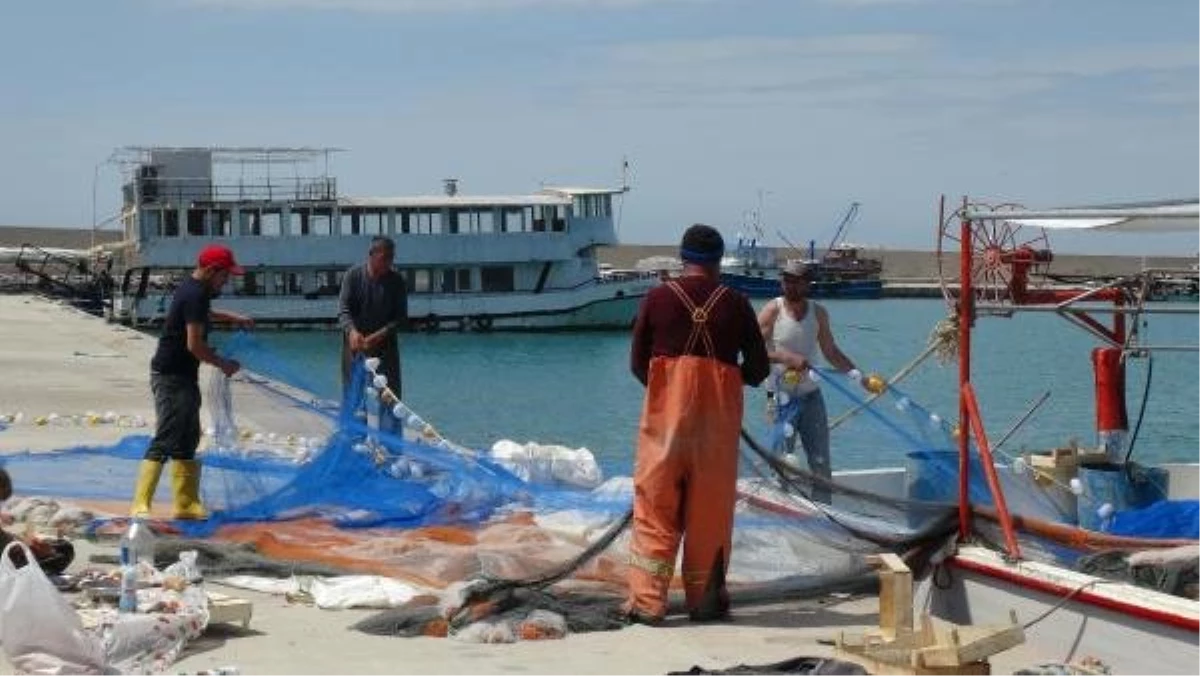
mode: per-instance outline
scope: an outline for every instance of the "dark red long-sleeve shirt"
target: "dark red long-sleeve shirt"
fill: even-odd
[[[769,360],[756,315],[748,299],[741,293],[728,288],[709,314],[706,325],[713,344],[715,358],[740,368],[744,383],[753,386],[759,385],[769,374]],[[647,382],[650,360],[656,356],[679,356],[683,354],[693,326],[690,312],[665,283],[651,289],[642,301],[634,327],[631,351],[631,371],[644,386]],[[710,278],[690,275],[675,279],[697,306],[703,306],[719,284]],[[689,353],[707,357],[704,341],[698,341]]]

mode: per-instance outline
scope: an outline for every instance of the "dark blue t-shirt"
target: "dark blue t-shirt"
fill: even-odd
[[[188,350],[186,324],[191,323],[202,323],[206,340],[210,327],[211,295],[205,283],[189,276],[175,290],[163,327],[163,332],[159,339],[156,352],[151,361],[151,370],[155,373],[185,376],[198,381],[199,360]]]

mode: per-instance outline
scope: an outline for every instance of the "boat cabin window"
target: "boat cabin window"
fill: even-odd
[[[506,208],[501,211],[500,232],[524,232],[528,230],[532,219],[532,210],[528,207],[519,207],[515,208]]]
[[[451,268],[441,270],[441,291],[446,293],[465,292],[471,291],[471,270],[467,268],[463,268],[455,269]]]
[[[260,219],[261,235],[269,237],[276,237],[282,234],[282,213],[279,211],[268,211],[264,210],[260,215]]]
[[[514,268],[510,266],[485,266],[480,269],[481,287],[482,292],[510,292],[515,290],[515,279]]]
[[[173,209],[167,209],[161,212],[162,216],[162,237],[178,237],[180,233],[179,224],[179,214],[177,210]]]
[[[187,212],[187,232],[189,236],[202,236],[206,235],[205,221],[206,211],[202,209],[189,209]]]
[[[412,226],[412,232],[419,234],[440,234],[442,231],[442,215],[440,211],[428,210],[419,210],[411,214]]]
[[[339,295],[341,282],[344,272],[340,270],[328,270],[318,270],[316,273],[316,291],[318,295]]]
[[[561,232],[565,231],[566,207],[561,205],[545,205],[533,207],[533,212],[532,231],[539,232],[543,232],[549,230],[556,232]]]
[[[607,194],[588,194],[584,195],[577,195],[573,201],[573,209],[575,217],[584,218],[603,218],[611,216],[611,195]]]
[[[304,209],[293,209],[290,215],[290,219],[289,232],[296,235],[304,236],[309,234],[310,227],[308,210]]]
[[[411,269],[404,271],[409,289],[415,293],[427,293],[431,291],[431,275],[429,269]]]
[[[441,270],[441,291],[446,293],[465,292],[473,291],[471,269],[467,268],[449,268]]]
[[[332,209],[312,209],[309,220],[310,234],[320,236],[327,236],[332,234]]]
[[[209,215],[210,217],[209,224],[212,236],[219,237],[227,237],[231,235],[231,212],[227,209],[213,209]]]
[[[247,270],[244,275],[238,276],[233,276],[233,294],[241,296],[261,296],[266,294],[266,290],[262,285],[262,274],[254,271]]]
[[[244,236],[261,236],[261,215],[257,210],[247,209],[239,212],[240,228],[240,233]]]
[[[489,233],[494,231],[493,220],[493,211],[489,210],[451,210],[451,219],[452,229],[450,234],[469,233]]]
[[[380,211],[365,211],[362,215],[362,234],[369,235],[379,235],[383,233],[383,220],[384,212]]]

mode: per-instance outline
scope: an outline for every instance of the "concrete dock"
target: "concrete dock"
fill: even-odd
[[[347,629],[351,624],[375,611],[329,611],[289,603],[280,597],[214,586],[213,590],[252,600],[255,613],[248,629],[227,625],[214,626],[199,640],[192,643],[170,671],[178,674],[233,665],[243,673],[568,673],[591,674],[663,673],[692,667],[725,668],[740,664],[766,664],[799,656],[832,656],[831,642],[842,631],[861,632],[877,624],[878,599],[835,597],[735,609],[731,624],[695,625],[677,617],[658,629],[636,626],[613,632],[571,635],[562,640],[496,645],[465,643],[450,639],[376,637]],[[31,422],[52,413],[65,416],[112,412],[125,419],[139,416],[151,427],[154,419],[148,384],[148,364],[155,339],[44,299],[26,295],[0,295],[0,415],[20,411],[24,420],[0,432],[0,454],[34,450],[44,452],[85,444],[109,444],[129,433],[149,433],[152,428],[135,429],[105,423],[63,426]],[[240,426],[266,431],[303,429],[313,435],[327,430],[327,423],[318,415],[303,416],[250,386],[248,373],[235,383]],[[993,671],[1000,674],[1039,661],[1019,647],[992,660]],[[112,543],[78,542],[75,570],[86,565],[90,553],[115,553]],[[0,655],[0,674],[12,669]]]

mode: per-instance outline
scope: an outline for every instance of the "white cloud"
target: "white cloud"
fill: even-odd
[[[577,100],[621,106],[662,108],[697,105],[732,107],[790,104],[842,106],[849,105],[894,105],[917,109],[1020,101],[1064,89],[1074,80],[1134,74],[1146,81],[1138,93],[1153,94],[1156,101],[1185,100],[1195,93],[1177,73],[1197,67],[1194,46],[1174,44],[1026,50],[983,55],[955,56],[952,43],[917,33],[868,33],[794,38],[740,36],[687,40],[671,40],[620,44],[593,54],[598,66],[592,77],[573,79],[559,88],[573,91]]]
[[[924,50],[932,45],[932,41],[925,36],[917,34],[854,34],[796,38],[784,38],[740,36],[705,39],[660,41],[619,45],[611,51],[610,56],[614,61],[635,65],[661,66],[665,65],[809,58],[877,55],[909,53]]]

